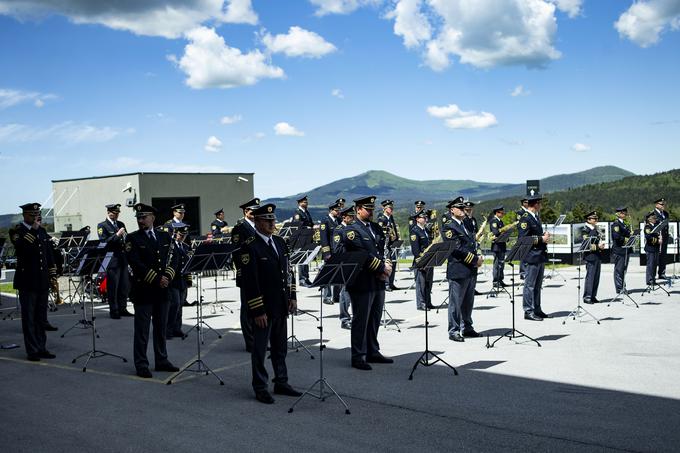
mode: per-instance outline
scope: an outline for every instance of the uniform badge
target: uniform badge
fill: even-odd
[[[242,264],[247,265],[249,263],[250,259],[250,258],[249,254],[243,254],[245,255],[241,255],[241,260]]]
[[[99,227],[98,230],[97,229],[99,235],[101,236],[103,233],[103,228],[101,227]]]
[[[351,241],[355,239],[356,235],[354,231],[349,231],[347,234],[347,238]]]
[[[125,245],[125,250],[126,252],[130,252],[132,249],[132,243],[130,242],[126,242]]]
[[[528,225],[528,223],[526,222],[522,222],[521,221],[520,226],[523,229],[527,229]]]
[[[495,223],[492,223],[492,226],[495,228],[499,227],[498,226],[497,222],[493,222]]]
[[[417,240],[417,236],[414,234],[410,236],[411,241],[415,241]]]
[[[615,232],[619,232],[619,227],[617,226],[615,226],[614,229]]]
[[[321,230],[325,230],[326,229],[326,225],[325,224],[321,224],[320,228]]]
[[[217,228],[217,226],[216,225],[212,225],[212,230],[216,230]]]
[[[447,230],[445,234],[446,238],[451,239],[453,236],[453,231],[451,230]]]
[[[298,214],[297,214],[294,216],[295,220],[299,220],[300,219],[300,215]]]
[[[240,239],[239,234],[233,234],[232,237],[232,243],[238,243]]]
[[[341,238],[340,239],[340,235],[334,235],[333,240],[335,241],[333,242],[339,243]]]

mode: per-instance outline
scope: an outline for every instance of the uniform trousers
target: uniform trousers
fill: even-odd
[[[493,283],[501,283],[504,279],[504,272],[505,252],[501,251],[494,251],[493,254],[494,258],[493,269]]]
[[[542,312],[541,303],[541,292],[545,266],[545,263],[538,263],[534,264],[526,263],[525,281],[523,291],[523,309],[526,314],[537,313]]]
[[[265,365],[265,361],[268,344],[270,347],[270,356],[274,373],[273,383],[287,383],[288,379],[285,360],[287,353],[287,317],[271,317],[267,316],[267,326],[263,328],[258,327],[251,318],[253,337],[253,347],[251,352],[252,374],[252,386],[255,391],[265,390],[268,386],[268,374]]]
[[[424,269],[416,269],[415,281],[416,291],[416,298],[417,308],[423,308],[431,306],[431,294],[433,283],[433,269],[432,267]]]
[[[166,344],[166,332],[168,313],[168,302],[166,293],[164,300],[156,301],[150,304],[134,304],[134,342],[133,351],[134,363],[137,370],[149,368],[149,362],[146,354],[148,345],[150,326],[153,323],[153,343],[155,366],[157,367],[168,362]]]
[[[107,276],[107,298],[111,312],[118,312],[126,309],[128,297],[130,289],[128,268],[125,260],[113,257],[110,262],[106,272]]]
[[[19,290],[19,297],[22,319],[22,325],[25,347],[27,355],[35,355],[46,351],[46,334],[44,328],[47,322],[48,290],[40,291]]]
[[[240,321],[242,333],[244,340],[245,346],[247,351],[252,351],[253,345],[253,320],[248,314],[249,309],[247,303],[245,293],[243,288],[240,288],[241,307],[240,312]]]
[[[471,317],[474,304],[474,288],[475,276],[477,275],[462,279],[453,279],[449,280],[449,294],[448,317],[448,333],[451,335],[473,329],[473,322]]]
[[[590,300],[596,299],[599,284],[601,268],[601,259],[597,259],[593,261],[586,261],[586,274],[584,287],[583,300],[592,301]]]
[[[182,289],[170,287],[168,290],[169,296],[168,319],[166,332],[169,337],[176,333],[180,333],[182,330],[182,324],[183,304],[187,296],[187,289]]]
[[[658,274],[659,278],[665,277],[666,265],[666,260],[668,244],[668,238],[663,238],[665,239],[661,245],[658,258]]]
[[[361,291],[348,290],[351,301],[351,306],[353,315],[351,331],[351,356],[353,362],[364,361],[367,356],[373,356],[379,353],[380,347],[377,338],[378,330],[380,326],[381,319],[385,298],[385,290]]]
[[[387,282],[386,283],[386,288],[390,288],[395,286],[394,283],[398,266],[398,261],[397,252],[396,250],[392,250],[390,254],[390,259],[392,263],[393,267],[393,270],[389,277],[389,281]]]
[[[646,268],[646,283],[650,286],[655,279],[656,270],[659,263],[659,252],[657,251],[655,252],[646,252],[647,257]]]
[[[613,254],[614,272],[614,279],[615,289],[617,294],[621,293],[625,288],[625,274],[627,270],[629,258],[631,258],[627,255],[623,255]]]
[[[341,286],[339,293],[339,306],[340,318],[341,324],[345,322],[349,322],[352,320],[351,316],[349,312],[351,301],[349,294],[346,290],[344,286]]]
[[[520,261],[519,272],[520,279],[525,279],[526,277],[526,271],[527,263],[524,261]]]

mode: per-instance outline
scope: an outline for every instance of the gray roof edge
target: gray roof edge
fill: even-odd
[[[126,176],[140,175],[196,175],[194,176],[203,175],[222,175],[226,176],[231,175],[254,175],[254,172],[230,172],[226,173],[212,172],[199,173],[183,172],[134,172],[132,173],[127,173],[110,175],[85,177],[81,178],[62,179],[58,180],[51,180],[52,183],[56,183],[78,181],[110,178]]]

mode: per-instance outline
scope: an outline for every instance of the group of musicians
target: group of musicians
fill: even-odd
[[[165,340],[182,336],[182,310],[192,278],[182,272],[192,252],[186,242],[189,226],[183,222],[186,210],[182,203],[172,207],[173,217],[158,228],[154,227],[158,213],[154,207],[140,202],[133,207],[138,229],[130,233],[119,219],[120,204],[106,204],[106,219],[96,227],[100,241],[112,255],[106,270],[109,311],[111,319],[134,316],[134,363],[138,377],[152,378],[146,351],[152,323],[155,371],[179,371],[169,360]],[[544,231],[540,216],[542,197],[536,194],[524,199],[515,223],[504,226],[504,206],[496,206],[480,228],[473,214],[474,204],[460,196],[448,202],[440,230],[431,223],[436,213],[424,210],[425,202],[417,201],[408,223],[415,278],[417,310],[432,309],[433,268],[417,266],[434,242],[447,242],[450,251],[446,273],[449,286],[448,339],[458,343],[481,335],[474,330],[472,317],[478,270],[484,262],[478,236],[488,221],[492,242],[494,287],[505,287],[503,270],[509,230],[517,225],[519,241],[528,247],[522,259],[524,319],[536,321],[551,317],[541,307],[541,291],[550,234]],[[216,211],[210,237],[218,238],[230,232],[232,244],[237,245],[233,259],[241,301],[241,324],[246,350],[251,354],[253,390],[258,401],[269,404],[275,401],[268,390],[268,377],[264,362],[268,346],[274,372],[274,393],[291,396],[301,395],[288,382],[286,363],[287,317],[297,309],[295,275],[287,242],[276,234],[276,206],[255,198],[240,205],[244,215],[231,230],[225,222],[223,209]],[[351,331],[351,366],[360,370],[372,370],[372,364],[388,364],[394,361],[381,354],[377,335],[385,302],[385,292],[396,288],[394,281],[399,230],[393,216],[394,200],[381,201],[382,213],[373,221],[377,197],[369,196],[353,199],[353,206],[346,207],[342,197],[328,206],[328,214],[318,225],[323,263],[329,263],[334,255],[359,251],[364,258],[355,277],[344,285],[332,285],[323,289],[323,303],[339,303],[341,327]],[[56,357],[47,350],[45,329],[48,291],[57,271],[50,237],[41,225],[40,203],[22,205],[23,221],[11,230],[10,238],[16,249],[18,265],[13,284],[20,296],[24,339],[28,360],[35,361]],[[669,218],[662,197],[645,217],[646,282],[651,285],[665,277],[665,255],[669,239],[668,226],[654,229],[657,223]],[[581,239],[588,242],[583,254],[586,268],[583,302],[596,303],[604,241],[598,227],[598,212],[587,213]],[[626,222],[627,207],[618,207],[611,229],[616,294],[624,292],[631,229]],[[306,195],[298,200],[298,207],[292,219],[302,228],[314,228]],[[308,265],[298,265],[300,283],[310,286]],[[128,295],[134,305],[134,315],[127,310]]]

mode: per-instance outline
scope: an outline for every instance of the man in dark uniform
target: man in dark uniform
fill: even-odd
[[[415,209],[414,210],[409,217],[409,231],[415,224],[415,219],[417,215],[424,211],[424,208],[426,204],[425,201],[419,200],[414,202]]]
[[[260,204],[260,198],[254,198],[238,206],[243,211],[244,217],[238,221],[232,230],[231,240],[233,244],[238,245],[242,244],[249,238],[256,234],[253,212]],[[234,260],[234,265],[236,269],[236,286],[240,288],[240,298],[241,302],[240,317],[240,323],[247,353],[252,351],[253,337],[252,321],[248,315],[248,309],[242,285],[242,279],[239,260]]]
[[[211,224],[211,235],[215,238],[222,237],[226,231],[224,230],[228,227],[228,223],[224,219],[224,212],[222,208],[217,211],[214,214],[216,218]]]
[[[320,230],[321,253],[325,263],[331,258],[333,252],[332,248],[333,242],[332,236],[335,229],[340,223],[339,214],[340,209],[338,203],[336,202],[328,206],[329,211],[328,215],[320,221]],[[327,304],[332,304],[338,301],[338,297],[339,291],[337,287],[333,286],[324,286],[322,289],[322,301]]]
[[[476,238],[479,227],[478,220],[474,217],[473,212],[475,203],[469,200],[464,202],[465,204],[464,213],[465,211],[465,216],[464,221],[468,223],[466,223],[466,228],[472,233],[476,243],[476,247],[479,248],[479,244]],[[482,295],[476,288],[478,276],[476,272],[473,277],[473,281],[474,295]]]
[[[268,204],[257,207],[254,211],[256,234],[247,239],[238,253],[238,259],[242,276],[242,286],[247,302],[249,316],[253,319],[254,342],[251,356],[252,366],[252,384],[257,401],[270,405],[274,400],[268,391],[268,376],[265,366],[266,349],[270,344],[271,359],[274,372],[274,393],[291,396],[302,395],[289,385],[285,360],[287,353],[287,317],[297,309],[296,294],[290,268],[288,247],[282,238],[273,234],[275,230],[275,205]]]
[[[175,337],[185,338],[186,334],[182,330],[182,307],[187,297],[188,288],[191,284],[191,275],[181,273],[189,259],[189,254],[190,247],[185,241],[189,228],[189,224],[175,224],[172,240],[174,243],[174,252],[177,257],[177,271],[168,288],[169,301],[168,318],[166,333],[166,339],[171,339]]]
[[[477,250],[474,232],[470,230],[466,224],[463,197],[458,197],[450,202],[447,206],[451,211],[453,217],[452,221],[442,226],[442,236],[445,241],[452,241],[454,247],[448,259],[447,270],[447,277],[449,285],[448,332],[450,341],[463,342],[465,337],[477,337],[481,336],[473,329],[472,313],[474,302],[474,283],[478,269],[483,263],[483,258],[477,255]]]
[[[614,266],[614,280],[616,293],[620,294],[625,291],[625,275],[627,270],[629,259],[629,250],[623,248],[631,236],[631,230],[625,222],[628,212],[627,207],[623,206],[616,209],[617,220],[613,222],[611,226],[612,250],[612,258]]]
[[[517,217],[518,222],[522,217],[528,210],[528,198],[522,198],[520,201],[521,204],[519,209],[516,211]],[[519,272],[520,280],[524,280],[526,270],[526,266],[524,261],[520,261]]]
[[[172,233],[172,229],[177,225],[182,224],[185,216],[185,204],[181,203],[171,207],[174,217],[165,222],[161,228],[164,232],[168,233]]]
[[[345,204],[346,200],[343,198],[338,198],[335,202],[338,206],[339,210],[344,210],[345,208]]]
[[[497,287],[505,287],[507,286],[504,281],[504,265],[505,255],[507,248],[506,240],[500,241],[496,239],[502,234],[501,231],[505,225],[502,219],[505,214],[504,207],[500,205],[493,209],[494,216],[491,219],[489,228],[492,235],[492,241],[491,250],[494,257],[493,270],[493,285]]]
[[[651,211],[645,215],[646,222],[644,227],[645,243],[645,252],[647,256],[646,269],[646,281],[647,285],[655,285],[655,276],[657,271],[657,267],[659,263],[660,245],[662,239],[659,232],[652,232],[658,222],[656,214],[656,211]]]
[[[525,265],[525,284],[523,290],[523,300],[524,318],[528,320],[540,321],[551,316],[542,311],[541,304],[541,293],[545,264],[548,260],[547,251],[547,245],[550,239],[550,233],[543,232],[541,223],[538,217],[542,204],[542,198],[539,194],[535,194],[528,199],[528,207],[519,220],[519,238],[529,237],[533,240],[533,245],[522,261]]]
[[[346,251],[366,251],[368,257],[358,275],[347,289],[350,296],[353,316],[351,331],[351,361],[352,367],[362,370],[371,370],[369,363],[393,363],[393,359],[385,357],[381,354],[377,336],[385,300],[385,284],[392,270],[391,262],[383,257],[384,238],[382,229],[375,223],[371,221],[375,207],[375,196],[360,197],[354,200],[356,216],[356,221],[343,229],[341,240]]]
[[[153,343],[156,371],[167,371],[172,372],[180,370],[168,360],[166,345],[166,333],[168,314],[168,286],[177,273],[177,255],[174,251],[170,235],[163,231],[154,231],[154,223],[157,210],[151,206],[139,202],[134,207],[139,229],[126,236],[125,249],[132,272],[132,298],[135,309],[134,340],[134,362],[137,376],[144,378],[152,378],[146,353],[149,336],[150,323],[153,323]]]
[[[384,200],[380,203],[384,211],[378,216],[377,223],[382,229],[387,232],[387,237],[389,241],[388,245],[391,252],[389,259],[393,264],[393,271],[390,276],[389,280],[386,284],[386,290],[390,291],[399,289],[394,283],[397,267],[397,250],[392,247],[392,244],[400,239],[398,226],[393,216],[394,204],[394,200]]]
[[[300,227],[305,228],[313,228],[314,224],[312,217],[308,209],[308,198],[306,195],[297,200],[298,206],[294,214],[293,219],[298,222],[300,222]],[[299,280],[301,285],[310,287],[312,283],[309,278],[309,265],[298,265],[299,271]]]
[[[413,265],[415,272],[416,300],[417,310],[431,309],[435,307],[431,303],[431,293],[433,282],[433,275],[434,271],[432,267],[421,269],[415,268],[416,261],[428,247],[433,242],[425,227],[428,217],[423,211],[415,217],[415,226],[411,228],[410,235],[410,244],[412,253],[414,258]]]
[[[48,296],[52,279],[56,278],[56,266],[50,243],[51,239],[42,225],[40,203],[29,203],[21,206],[23,221],[9,231],[10,239],[14,246],[17,263],[12,286],[18,291],[22,318],[22,329],[27,357],[28,361],[39,361],[43,358],[52,359],[57,357],[46,349],[46,333]]]
[[[665,272],[666,268],[666,258],[669,239],[669,226],[667,225],[661,229],[660,240],[658,263],[658,279],[667,279]],[[665,198],[660,198],[655,201],[655,207],[654,211],[656,215],[657,222],[661,222],[669,218],[669,213],[665,210],[666,202]]]
[[[342,254],[345,250],[342,240],[343,231],[346,227],[354,222],[355,216],[354,207],[350,207],[341,211],[340,215],[343,221],[335,228],[333,238],[333,254]],[[339,297],[339,311],[341,328],[351,330],[352,321],[349,311],[351,302],[349,294],[344,285],[340,288]]]
[[[581,231],[581,239],[592,238],[592,243],[589,250],[582,255],[586,263],[586,274],[584,286],[583,301],[585,303],[592,304],[600,301],[596,297],[599,285],[602,257],[602,252],[605,246],[605,242],[601,239],[599,231],[597,227],[598,219],[597,212],[593,211],[586,215],[586,222]]]
[[[127,234],[125,224],[117,219],[120,213],[120,204],[111,204],[106,205],[107,213],[107,220],[98,224],[97,229],[98,237],[101,242],[106,244],[106,250],[113,253],[106,272],[107,278],[106,286],[107,290],[107,298],[109,305],[111,319],[119,319],[123,316],[134,316],[127,309],[127,302],[130,289],[128,267],[127,261],[124,250],[124,245],[126,234]]]

